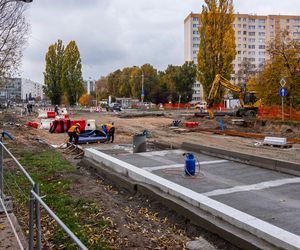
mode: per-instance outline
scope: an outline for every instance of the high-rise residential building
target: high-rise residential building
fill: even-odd
[[[236,47],[236,57],[233,62],[234,68],[234,73],[231,79],[235,84],[243,82],[242,76],[238,73],[242,66],[242,61],[247,61],[254,73],[261,68],[267,59],[266,47],[276,36],[281,31],[286,30],[291,38],[300,42],[300,16],[280,15],[270,15],[266,16],[247,14],[234,14],[235,18],[233,26],[235,31]],[[199,50],[200,38],[199,32],[200,18],[200,14],[191,13],[184,19],[184,61],[193,61],[197,64],[197,55]],[[194,90],[193,101],[203,100],[203,90],[200,83],[194,83]]]
[[[0,96],[0,100],[1,102],[6,101],[13,101],[17,102],[29,100],[31,98],[35,98],[39,97],[39,98],[43,99],[43,93],[42,84],[33,81],[28,79],[22,78],[4,78],[6,79],[1,79]]]
[[[87,94],[92,94],[90,93],[95,92],[96,81],[91,79],[84,81],[84,86],[87,92]]]

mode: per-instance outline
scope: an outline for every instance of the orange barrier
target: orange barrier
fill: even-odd
[[[190,103],[186,103],[185,105],[185,103],[175,104],[169,103],[167,103],[163,105],[164,109],[181,109],[190,108],[191,106],[191,104]]]
[[[281,106],[277,105],[272,105],[274,106],[263,106],[259,108],[258,113],[258,117],[262,119],[281,119],[282,117],[282,110]],[[293,120],[300,121],[300,112],[290,107],[286,106],[284,108],[284,119],[289,120]]]

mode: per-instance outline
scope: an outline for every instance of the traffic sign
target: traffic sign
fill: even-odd
[[[286,81],[283,77],[280,81],[280,84],[283,89],[286,83]]]
[[[281,88],[280,89],[280,95],[281,97],[285,97],[287,94],[287,89],[283,87]]]
[[[144,97],[144,90],[142,90],[141,93],[141,97]]]

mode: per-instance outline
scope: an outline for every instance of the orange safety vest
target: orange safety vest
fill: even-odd
[[[107,131],[108,133],[113,126],[111,123],[107,123],[106,125],[107,129]]]
[[[73,125],[73,127],[72,125],[68,131],[69,132],[76,132],[76,134],[80,134],[80,129],[75,125]]]

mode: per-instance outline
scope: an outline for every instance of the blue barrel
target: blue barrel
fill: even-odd
[[[185,165],[185,174],[189,176],[194,176],[196,171],[196,163],[194,155],[190,153],[188,153],[186,154]]]

